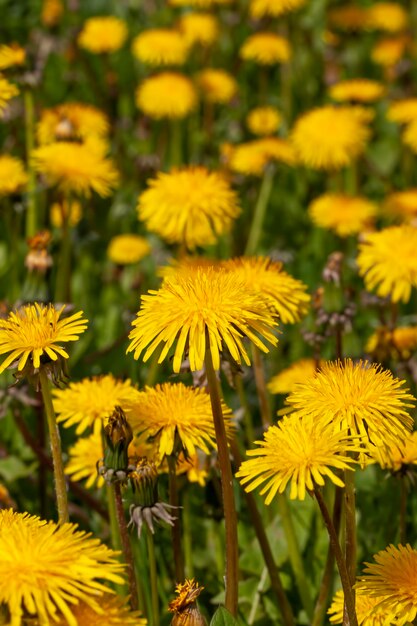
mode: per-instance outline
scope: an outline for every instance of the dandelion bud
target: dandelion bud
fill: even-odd
[[[113,482],[119,480],[125,481],[129,471],[128,447],[133,439],[132,430],[126,418],[124,411],[120,406],[116,406],[104,429],[105,435],[106,446],[104,458],[104,463],[99,469],[100,474],[102,474],[108,482]]]
[[[177,597],[169,603],[168,611],[175,613],[170,626],[207,626],[207,622],[198,607],[196,601],[204,587],[200,587],[198,583],[192,579],[186,581],[182,584],[177,584],[176,589]]]

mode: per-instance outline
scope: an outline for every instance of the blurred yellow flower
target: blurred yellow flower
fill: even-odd
[[[376,608],[382,598],[377,597],[361,595],[356,594],[355,605],[359,626],[387,626],[396,623],[390,620],[391,614],[384,609]],[[334,596],[328,612],[330,624],[343,624],[344,616],[344,597],[343,590],[338,590]]]
[[[43,354],[48,359],[55,361],[60,357],[69,358],[68,353],[59,344],[70,341],[77,341],[87,327],[87,320],[82,318],[83,312],[78,312],[68,317],[60,319],[66,306],[56,309],[53,305],[34,304],[24,306],[11,313],[6,319],[0,317],[0,354],[10,353],[0,366],[0,373],[4,371],[8,366],[19,359],[18,370],[23,370],[29,358],[35,368],[39,368]]]
[[[327,170],[340,169],[349,165],[364,152],[370,135],[370,129],[368,124],[372,116],[371,112],[361,107],[337,106],[328,105],[305,113],[296,121],[292,134],[292,140],[300,161],[304,165],[311,168]]]
[[[190,7],[204,9],[211,8],[217,6],[227,5],[231,4],[235,2],[235,0],[168,0],[170,5],[176,7]]]
[[[0,45],[0,71],[11,67],[23,65],[26,59],[26,53],[24,48],[17,44],[6,45]]]
[[[390,216],[399,218],[407,222],[414,221],[417,217],[417,188],[411,188],[403,191],[393,192],[386,197],[384,204],[384,211]]]
[[[188,481],[192,483],[198,483],[201,487],[205,487],[209,475],[207,462],[210,458],[206,455],[197,451],[195,454],[187,457],[183,454],[179,455],[177,459],[176,469],[177,475],[187,474]]]
[[[237,82],[233,76],[224,70],[212,68],[207,68],[196,74],[196,83],[204,99],[210,102],[226,104],[231,101],[238,91],[238,86]]]
[[[135,57],[143,63],[155,67],[173,65],[183,65],[187,59],[189,49],[187,41],[178,31],[166,28],[156,28],[143,31],[133,40],[132,47],[132,51]]]
[[[189,115],[195,108],[197,104],[197,94],[193,84],[188,77],[182,74],[173,72],[164,72],[162,73],[145,79],[139,86],[136,92],[136,104],[143,112],[151,118],[156,119],[168,118],[175,119],[182,119]]]
[[[256,441],[258,448],[247,451],[247,455],[255,458],[243,462],[236,474],[246,491],[251,491],[265,483],[259,494],[266,495],[265,503],[269,505],[277,493],[283,493],[290,482],[290,499],[305,500],[306,490],[312,491],[315,484],[323,487],[326,475],[335,485],[343,487],[345,485],[334,470],[353,469],[351,465],[355,462],[348,452],[356,450],[344,431],[336,430],[332,424],[324,421],[312,419],[308,418],[284,418],[265,432],[263,441]]]
[[[277,63],[284,63],[288,62],[291,56],[291,49],[289,41],[283,37],[270,32],[258,32],[248,37],[240,49],[240,56],[245,60],[254,61],[262,65],[273,65]]]
[[[16,86],[0,75],[0,119],[1,117],[1,113],[5,108],[9,100],[18,95],[19,94],[19,90]]]
[[[68,225],[71,227],[75,227],[79,223],[82,218],[82,208],[80,202],[72,200],[70,206],[65,199],[62,203],[55,203],[51,206],[50,213],[50,223],[56,228],[61,228],[64,220],[68,220]]]
[[[123,46],[128,34],[126,23],[122,20],[114,16],[96,16],[86,20],[78,37],[78,42],[79,46],[94,54],[112,53],[118,50]]]
[[[36,170],[45,176],[49,184],[57,184],[64,192],[74,192],[78,194],[89,196],[93,190],[103,197],[111,195],[113,189],[118,185],[119,179],[118,173],[114,166],[113,162],[105,157],[104,147],[102,143],[90,140],[87,144],[64,141],[52,143],[38,147],[32,153],[33,164]]]
[[[99,603],[100,611],[95,610],[87,602],[81,602],[71,606],[71,613],[75,619],[77,626],[108,626],[147,626],[147,620],[141,616],[139,612],[135,611],[131,611],[126,599],[111,593],[104,593],[99,599]],[[68,626],[67,619],[60,619],[55,626]]]
[[[220,353],[226,348],[236,362],[250,364],[249,358],[243,343],[245,336],[262,351],[268,352],[263,339],[275,346],[278,341],[273,332],[276,322],[273,314],[256,292],[249,290],[246,283],[229,272],[208,267],[207,269],[197,268],[194,273],[179,274],[166,279],[159,291],[152,291],[141,297],[141,307],[133,324],[133,328],[129,336],[131,340],[127,352],[134,352],[134,358],[138,359],[144,351],[143,361],[147,361],[159,345],[164,345],[157,362],[162,362],[175,342],[176,346],[173,361],[173,372],[179,372],[187,347],[190,369],[194,371],[202,369],[206,353],[207,344],[209,343],[215,370],[220,368]]]
[[[408,123],[413,121],[417,119],[417,98],[406,98],[391,102],[387,110],[387,118],[393,122],[404,123]]]
[[[367,290],[375,290],[380,297],[388,297],[394,302],[402,301],[409,302],[412,288],[417,286],[417,230],[409,225],[387,227],[379,232],[367,234],[365,241],[359,245],[359,254],[357,260],[360,275],[364,277],[365,285]]]
[[[18,158],[8,155],[0,155],[0,196],[9,195],[22,190],[26,186],[28,178],[26,172],[25,172],[23,163]]]
[[[316,375],[317,369],[315,359],[300,359],[274,376],[269,382],[267,386],[268,390],[271,394],[287,394],[293,391],[298,383],[303,383]]]
[[[109,123],[106,114],[94,106],[82,103],[71,102],[62,104],[42,111],[37,127],[37,137],[39,144],[45,144],[52,143],[59,140],[84,140],[90,137],[104,138],[109,133]]]
[[[385,326],[380,326],[371,336],[368,340],[365,347],[365,351],[375,356],[376,360],[380,362],[388,358],[395,358],[408,359],[417,348],[417,327],[411,326],[398,327],[391,329]]]
[[[262,136],[271,135],[276,132],[281,124],[281,120],[282,120],[280,112],[275,108],[271,106],[263,106],[251,110],[247,116],[246,121],[248,128],[253,134]]]
[[[280,137],[264,137],[264,138],[240,144],[232,147],[228,161],[229,166],[234,171],[246,175],[254,175],[258,176],[262,175],[268,163],[276,161],[284,163],[291,166],[295,164],[295,152],[291,143],[287,140]]]
[[[294,11],[302,7],[306,2],[306,0],[250,0],[249,9],[250,15],[252,18],[259,19],[265,17],[277,17],[288,12]]]
[[[168,242],[181,244],[192,250],[199,246],[205,246],[215,243],[218,237],[229,230],[240,213],[240,209],[237,196],[222,173],[215,171],[210,171],[203,167],[192,166],[167,173],[160,172],[155,179],[149,181],[149,188],[140,195],[138,205],[138,218],[145,223],[147,229],[158,234]]]
[[[43,25],[48,27],[52,27],[56,26],[59,22],[64,12],[64,6],[62,0],[43,0],[42,4],[41,21]]]
[[[86,488],[88,489],[96,485],[99,488],[104,485],[104,478],[98,474],[97,467],[99,462],[104,456],[102,433],[98,429],[87,437],[81,437],[68,449],[68,461],[65,467],[65,473],[74,481],[78,481],[86,479]]]
[[[136,264],[151,252],[151,248],[148,241],[143,237],[133,234],[123,234],[112,238],[107,249],[107,256],[112,262],[121,265]]]
[[[372,49],[371,54],[371,59],[376,63],[386,68],[390,68],[396,65],[403,57],[410,44],[410,40],[408,36],[398,36],[396,37],[384,38],[377,42]]]
[[[334,100],[340,102],[365,103],[374,102],[382,98],[386,92],[385,86],[381,83],[374,80],[363,78],[344,80],[334,84],[329,89],[329,96]]]
[[[362,31],[366,22],[367,8],[358,5],[352,4],[350,5],[346,5],[335,8],[329,10],[328,15],[328,20],[330,25],[341,30],[352,31]]]
[[[178,28],[188,45],[191,46],[197,44],[204,46],[209,46],[215,42],[219,35],[219,24],[217,18],[209,13],[204,13],[193,12],[182,15],[178,23]]]
[[[399,3],[393,2],[374,2],[366,11],[365,26],[370,29],[380,30],[390,32],[397,32],[405,30],[407,28],[409,19],[406,10]]]
[[[333,231],[341,237],[345,237],[362,232],[372,225],[378,212],[377,206],[367,198],[336,193],[327,193],[314,200],[310,205],[308,211],[311,219],[318,226]]]
[[[405,129],[403,133],[402,138],[403,142],[413,151],[411,152],[417,153],[417,118],[408,124]]]

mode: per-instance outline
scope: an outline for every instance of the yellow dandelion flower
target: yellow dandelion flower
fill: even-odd
[[[351,5],[343,6],[332,9],[328,12],[328,20],[330,25],[341,30],[352,31],[356,31],[363,30],[366,19],[367,12],[366,8],[353,4]]]
[[[280,113],[276,108],[269,106],[265,106],[256,108],[250,111],[246,119],[246,123],[249,129],[253,134],[262,136],[271,135],[277,131],[281,124],[282,118]]]
[[[307,288],[301,281],[294,278],[283,270],[282,263],[273,261],[266,257],[240,257],[223,262],[222,267],[238,278],[246,281],[248,288],[256,292],[260,298],[265,299],[266,304],[276,313],[284,324],[298,322],[307,313],[310,300],[310,296],[306,292]]]
[[[118,50],[123,46],[128,34],[126,23],[122,20],[114,16],[97,16],[88,19],[84,24],[78,38],[78,42],[79,46],[94,54],[111,53]]]
[[[307,490],[314,490],[314,484],[321,486],[325,483],[324,479],[326,475],[334,484],[344,487],[343,483],[333,470],[352,469],[353,459],[347,454],[355,449],[344,432],[335,430],[332,424],[308,418],[283,418],[276,426],[272,426],[264,433],[264,440],[254,442],[260,447],[247,451],[247,455],[255,458],[243,462],[236,475],[247,491],[251,491],[266,482],[259,494],[266,495],[265,503],[269,506],[277,492],[282,494],[290,481],[290,498],[304,500]]]
[[[82,218],[82,207],[79,201],[73,201],[69,204],[65,199],[62,203],[55,203],[51,206],[50,213],[50,223],[56,228],[61,228],[65,219],[70,227],[75,227],[79,223]]]
[[[381,598],[362,595],[356,595],[355,601],[355,605],[359,626],[387,626],[394,623],[390,619],[391,615],[385,610],[377,607]],[[330,624],[343,624],[344,606],[344,594],[342,590],[338,590],[334,596],[328,612]]]
[[[382,361],[389,357],[394,358],[408,359],[417,348],[417,327],[412,326],[398,327],[392,330],[385,326],[378,328],[368,340],[366,344],[365,351],[378,357],[377,360]]]
[[[26,53],[24,49],[19,44],[6,45],[2,44],[4,45],[0,45],[0,70],[7,69],[11,67],[23,65],[26,59]]]
[[[417,431],[414,431],[403,441],[393,445],[381,447],[377,446],[368,446],[368,452],[373,459],[384,469],[388,469],[394,472],[398,472],[411,465],[417,465]]]
[[[100,609],[99,612],[85,602],[81,602],[71,607],[71,612],[75,619],[78,626],[103,626],[103,622],[107,626],[147,626],[147,620],[141,616],[139,612],[130,610],[126,599],[119,596],[108,593],[104,593],[100,598],[99,605]],[[67,620],[61,619],[57,622],[57,626],[67,626]]]
[[[13,501],[11,497],[10,496],[8,489],[1,483],[0,484],[0,509],[6,508],[8,509],[12,507],[13,507]]]
[[[19,90],[16,86],[0,75],[0,114],[4,110],[9,100],[18,95],[19,94]]]
[[[378,210],[376,205],[366,198],[358,196],[351,196],[335,193],[329,193],[316,198],[310,205],[308,209],[310,217],[317,226],[333,231],[341,237],[345,237],[362,232],[372,225],[377,214]]]
[[[107,249],[107,256],[112,262],[121,265],[125,265],[138,263],[141,260],[151,252],[151,248],[147,240],[143,237],[132,234],[124,234],[112,238]]]
[[[151,118],[156,119],[168,118],[175,119],[180,119],[184,118],[192,112],[197,104],[197,93],[192,83],[187,76],[179,73],[171,72],[165,72],[146,79],[140,84],[136,92],[136,104],[143,112]]]
[[[413,151],[411,152],[417,153],[417,119],[410,122],[405,129],[403,133],[402,138],[403,142]]]
[[[25,172],[23,163],[17,158],[9,155],[0,155],[0,196],[9,195],[22,190],[26,186],[28,178],[26,172]]]
[[[250,16],[255,19],[260,19],[266,17],[277,17],[283,14],[297,10],[306,4],[306,0],[250,0],[249,8]]]
[[[100,432],[104,423],[114,411],[116,406],[120,406],[125,412],[129,411],[132,404],[136,400],[138,392],[129,379],[123,381],[115,378],[110,374],[90,378],[86,378],[78,382],[72,382],[66,389],[53,389],[53,402],[58,422],[62,422],[66,428],[76,425],[76,434],[80,436],[87,428],[93,428],[94,432]]]
[[[58,184],[61,189],[66,192],[73,192],[88,196],[94,191],[103,197],[109,196],[117,185],[119,180],[119,176],[112,161],[105,157],[101,142],[91,141],[85,144],[61,141],[37,147],[32,153],[33,164],[36,170],[44,175],[50,184]]]
[[[58,357],[69,358],[68,354],[60,344],[65,342],[78,340],[79,336],[87,327],[86,320],[82,318],[83,312],[78,312],[68,317],[60,319],[65,307],[57,309],[52,305],[35,304],[27,305],[10,313],[6,319],[0,317],[0,354],[10,353],[0,366],[0,373],[4,371],[10,364],[19,359],[18,370],[22,370],[29,358],[35,368],[40,368],[41,358],[56,361]]]
[[[284,163],[287,165],[294,165],[296,160],[294,148],[288,140],[278,137],[264,137],[264,138],[241,144],[233,147],[229,159],[229,165],[232,170],[241,174],[260,176],[262,175],[268,163],[275,161]]]
[[[187,455],[195,455],[197,447],[209,454],[209,448],[216,448],[215,431],[209,394],[204,389],[188,387],[181,383],[175,384],[165,383],[152,388],[147,386],[144,391],[139,393],[130,413],[128,419],[134,433],[139,433],[145,438],[154,439],[160,459],[175,452],[177,437]],[[230,433],[232,412],[223,402],[222,409],[225,422],[226,431]]]
[[[149,181],[149,188],[139,196],[138,211],[139,219],[144,222],[148,230],[155,232],[170,243],[184,244],[188,249],[193,250],[197,247],[213,244],[220,235],[230,230],[234,220],[241,213],[237,196],[222,173],[192,166],[167,173],[160,172],[155,179]]]
[[[338,107],[330,105],[307,112],[296,121],[292,134],[292,140],[301,163],[310,168],[328,170],[339,169],[349,165],[359,156],[363,153],[370,135],[370,130],[368,126],[370,119],[369,111],[359,107],[344,106]]]
[[[97,430],[89,436],[80,438],[69,448],[68,453],[69,458],[65,468],[65,473],[74,481],[78,481],[86,479],[86,488],[90,488],[96,485],[100,488],[104,485],[104,478],[97,473],[97,464],[104,456],[102,437],[101,431]]]
[[[225,104],[231,101],[238,91],[238,84],[234,77],[224,70],[212,68],[207,68],[196,75],[196,83],[200,90],[203,98],[209,102]]]
[[[273,65],[279,63],[285,63],[289,61],[291,57],[291,48],[288,40],[271,32],[259,32],[248,37],[240,49],[240,55],[242,59],[256,62],[262,65]]]
[[[182,274],[166,279],[159,291],[152,291],[141,297],[141,306],[129,337],[131,342],[126,352],[134,352],[134,358],[138,359],[145,350],[143,361],[147,360],[159,345],[164,345],[158,360],[159,364],[164,360],[173,344],[177,342],[173,362],[174,372],[179,372],[187,344],[188,348],[190,367],[193,372],[202,369],[205,357],[207,341],[210,347],[215,370],[220,368],[220,355],[225,345],[234,360],[240,364],[242,360],[249,365],[250,361],[242,340],[246,337],[263,351],[269,351],[261,339],[265,339],[273,345],[277,345],[277,339],[272,331],[276,324],[273,314],[255,292],[249,290],[246,283],[230,273],[212,268],[203,269],[197,268],[194,273]]]
[[[385,86],[379,82],[374,80],[363,78],[356,79],[344,80],[334,84],[329,89],[329,96],[334,100],[340,102],[349,102],[365,103],[374,102],[384,97],[386,90]]]
[[[132,48],[133,55],[140,61],[145,64],[155,67],[173,65],[182,65],[186,62],[189,50],[186,39],[176,30],[165,28],[156,28],[144,31],[137,36],[133,41]]]
[[[279,137],[271,136],[273,137],[264,137],[254,142],[265,155],[268,162],[272,161],[284,163],[291,166],[296,164],[296,154],[293,145],[286,139]]]
[[[380,30],[390,32],[398,32],[406,29],[408,25],[408,15],[405,9],[400,4],[392,2],[374,2],[366,11],[366,15],[365,24],[367,28],[374,30]]]
[[[55,107],[43,110],[37,128],[37,138],[40,145],[52,143],[58,140],[79,139],[84,140],[90,137],[104,138],[109,133],[109,124],[107,116],[99,109],[91,105],[73,102],[59,105]]]
[[[364,277],[366,289],[370,291],[375,290],[380,297],[388,297],[394,302],[402,301],[409,302],[412,288],[417,286],[417,230],[411,226],[405,225],[388,227],[379,232],[367,234],[365,241],[359,245],[359,254],[357,258],[357,264],[359,268],[359,274]]]
[[[42,24],[47,27],[52,27],[56,26],[59,22],[64,12],[64,6],[62,0],[43,0],[42,6],[41,19]]]
[[[206,9],[211,8],[217,6],[225,6],[231,4],[235,2],[235,0],[169,0],[169,5],[176,7],[189,7],[202,9]]]
[[[387,118],[392,121],[398,123],[405,124],[413,121],[417,119],[417,98],[407,98],[391,102],[387,110]]]
[[[178,273],[182,273],[185,275],[189,274],[193,275],[197,268],[205,269],[210,268],[220,268],[221,262],[216,259],[198,256],[183,256],[180,260],[173,258],[169,260],[169,265],[157,268],[157,275],[164,279],[175,277]]]
[[[380,598],[380,602],[376,605],[378,609],[387,611],[399,623],[413,622],[417,614],[417,599],[415,587],[415,572],[417,568],[417,551],[408,544],[395,546],[391,544],[386,549],[379,552],[374,556],[375,563],[365,563],[364,575],[360,576],[356,586],[358,597],[362,595]]]
[[[97,612],[101,612],[100,599],[108,589],[101,581],[123,585],[124,580],[122,576],[123,566],[118,561],[118,553],[111,550],[73,524],[58,525],[53,522],[47,522],[26,513],[22,514],[0,511],[0,603],[4,603],[9,609],[12,626],[21,626],[24,615],[36,616],[41,623],[47,624],[58,621],[58,609],[68,626],[77,626],[77,621],[72,612],[73,606],[83,601]]]
[[[386,198],[384,204],[384,210],[388,215],[399,218],[407,222],[414,221],[417,216],[417,188],[412,188],[406,190],[389,194]]]
[[[317,369],[316,363],[314,359],[301,359],[283,370],[272,378],[267,385],[268,391],[272,394],[287,394],[293,391],[296,387],[298,383],[302,383],[312,378],[316,375]]]
[[[210,473],[207,470],[207,460],[210,458],[205,454],[196,452],[194,455],[189,455],[186,457],[183,453],[179,455],[177,459],[176,470],[177,475],[187,474],[187,480],[192,483],[198,483],[201,487],[205,486]]]
[[[185,14],[181,17],[178,23],[178,28],[188,46],[199,44],[203,46],[210,46],[218,39],[219,33],[219,23],[216,17],[208,13],[202,13],[193,12]]]
[[[397,37],[383,38],[375,44],[371,51],[371,57],[372,61],[386,68],[391,68],[397,64],[403,58],[406,51],[410,44],[410,40],[408,36],[401,36]]]
[[[315,377],[297,385],[286,400],[293,417],[308,417],[313,420],[331,423],[334,428],[348,431],[366,445],[370,442],[376,445],[384,445],[388,442],[396,442],[407,437],[414,421],[407,410],[413,406],[414,398],[404,387],[405,381],[393,377],[392,373],[378,365],[363,361],[354,364],[349,358],[343,361],[323,363]]]

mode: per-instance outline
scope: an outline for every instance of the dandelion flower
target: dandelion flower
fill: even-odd
[[[216,41],[219,35],[219,24],[216,17],[208,13],[201,13],[194,12],[185,14],[181,17],[178,23],[178,28],[184,38],[187,45],[190,46],[197,44],[204,46],[210,46]]]
[[[348,166],[359,156],[363,153],[370,135],[368,124],[370,117],[369,111],[359,107],[342,106],[338,107],[330,105],[307,112],[297,120],[292,133],[292,140],[301,163],[308,167],[315,169],[331,170],[338,169]]]
[[[176,30],[165,28],[158,28],[144,31],[137,36],[133,41],[132,46],[132,51],[135,57],[140,61],[145,64],[155,67],[171,65],[183,65],[187,59],[189,49],[186,39]]]
[[[129,379],[124,381],[114,378],[111,374],[90,378],[86,378],[78,382],[72,382],[66,389],[53,389],[53,400],[58,422],[63,422],[66,428],[76,425],[76,434],[80,435],[88,428],[93,428],[94,432],[99,432],[107,419],[112,415],[116,406],[120,406],[126,413],[136,399],[138,392]]]
[[[88,19],[84,24],[78,38],[78,42],[79,46],[94,54],[112,53],[118,50],[123,46],[128,34],[126,23],[122,20],[114,16],[97,16]]]
[[[378,211],[377,206],[366,198],[335,193],[329,193],[321,196],[313,201],[310,205],[308,211],[313,222],[318,226],[333,231],[341,237],[347,237],[351,235],[359,233],[368,228],[373,223]]]
[[[255,442],[260,447],[247,451],[247,455],[255,458],[243,462],[236,475],[244,486],[246,491],[251,491],[266,482],[261,491],[261,495],[267,494],[265,502],[269,506],[277,492],[282,494],[290,481],[290,498],[305,500],[306,489],[314,490],[314,484],[323,486],[326,475],[334,484],[344,487],[343,483],[333,470],[352,469],[351,465],[354,461],[347,453],[355,449],[344,432],[335,430],[333,426],[320,420],[289,418],[284,418],[276,426],[272,426],[264,433],[264,440]]]
[[[26,53],[24,49],[17,44],[7,45],[2,44],[4,45],[0,45],[0,71],[16,66],[24,65],[26,58]]]
[[[267,385],[268,391],[272,394],[287,394],[293,391],[296,387],[298,383],[302,383],[312,378],[316,375],[317,369],[316,363],[314,359],[301,359],[283,370],[272,378]]]
[[[109,124],[107,116],[99,109],[91,105],[73,102],[59,105],[55,107],[43,110],[37,128],[37,137],[40,145],[52,143],[58,140],[79,139],[84,140],[90,137],[96,137],[103,138],[109,133]]]
[[[413,120],[413,121],[409,123],[404,132],[402,138],[403,141],[416,155],[417,151],[417,120]]]
[[[367,234],[365,241],[359,245],[359,254],[357,260],[360,275],[364,277],[365,285],[367,290],[375,290],[380,297],[389,297],[394,302],[402,301],[409,302],[412,288],[417,286],[417,230],[409,225],[387,227],[379,232]]]
[[[220,172],[210,171],[203,167],[192,166],[167,173],[159,172],[156,179],[149,181],[149,188],[139,196],[138,211],[139,219],[145,223],[147,229],[158,234],[170,243],[184,244],[188,249],[193,250],[197,247],[213,244],[220,235],[230,230],[234,220],[240,213],[237,195],[231,188],[227,180]]]
[[[197,447],[209,454],[209,448],[216,448],[215,431],[209,394],[204,389],[188,387],[181,383],[175,384],[166,383],[152,388],[147,386],[143,392],[139,392],[128,419],[134,433],[140,433],[143,437],[155,440],[158,454],[161,459],[166,455],[170,455],[176,452],[177,437],[187,456],[195,455]],[[222,402],[222,409],[226,430],[230,432],[232,411]]]
[[[86,479],[86,488],[90,488],[94,486],[101,487],[104,485],[104,478],[97,473],[97,464],[104,456],[102,437],[101,431],[97,430],[89,436],[80,438],[69,448],[68,453],[69,460],[65,468],[65,473],[75,481]]]
[[[287,402],[292,415],[300,418],[307,416],[312,420],[319,420],[325,423],[331,423],[334,429],[349,430],[351,435],[359,438],[365,445],[370,442],[376,445],[384,445],[388,442],[396,442],[407,437],[414,422],[407,409],[414,407],[414,397],[403,388],[405,381],[393,377],[392,373],[378,365],[363,361],[355,363],[347,359],[343,361],[323,363],[315,377],[299,384],[287,398]]]
[[[343,80],[331,86],[329,90],[329,97],[339,102],[349,102],[365,103],[374,102],[380,99],[385,95],[386,89],[384,85],[377,81],[364,78],[359,79]]]
[[[389,194],[386,198],[384,204],[384,209],[387,214],[393,217],[396,217],[408,222],[414,221],[417,216],[417,188],[413,188]]]
[[[266,257],[241,257],[225,261],[222,265],[226,270],[238,278],[246,281],[248,288],[254,290],[279,317],[284,324],[298,322],[307,313],[310,300],[310,296],[306,293],[307,287],[300,281],[294,278],[283,270],[282,263],[274,262]]]
[[[78,626],[103,626],[104,621],[106,626],[147,626],[147,621],[136,611],[131,611],[125,598],[108,593],[104,593],[100,598],[99,606],[101,607],[99,613],[86,602],[82,602],[70,608]],[[62,619],[58,621],[57,626],[67,626],[67,622]]]
[[[265,106],[256,108],[250,111],[246,119],[246,122],[249,129],[253,134],[262,136],[271,135],[276,132],[281,124],[281,115],[276,108],[269,106]]]
[[[411,122],[417,119],[417,98],[407,98],[391,102],[387,110],[387,118],[391,121],[403,124]]]
[[[363,30],[366,21],[367,9],[357,5],[353,4],[351,5],[347,5],[332,9],[328,13],[328,20],[330,25],[341,30],[352,31],[358,31]]]
[[[378,603],[380,602],[381,598],[362,595],[357,594],[355,600],[355,605],[359,626],[386,626],[393,623],[389,617],[393,617],[384,609],[377,608]],[[328,612],[330,624],[343,624],[344,614],[344,594],[342,590],[338,590],[334,596]]]
[[[137,263],[150,253],[151,249],[147,240],[143,237],[132,234],[124,234],[112,238],[107,249],[107,256],[112,262],[121,265],[125,265]]]
[[[112,161],[104,157],[102,144],[98,142],[84,144],[62,141],[38,147],[31,153],[35,169],[40,173],[44,174],[50,184],[57,184],[65,192],[73,192],[89,196],[93,190],[103,197],[109,196],[118,183],[119,177]]]
[[[18,88],[0,75],[0,114],[4,110],[9,100],[18,95],[19,91]]]
[[[171,258],[168,265],[157,268],[157,275],[164,279],[174,277],[181,272],[184,275],[193,275],[198,267],[199,269],[216,268],[221,268],[221,261],[216,259],[199,256],[187,256],[181,257],[180,261],[179,259]]]
[[[17,158],[7,155],[0,155],[0,197],[6,195],[10,195],[22,190],[27,184],[27,175],[24,169],[23,163]]]
[[[64,6],[61,0],[43,0],[42,6],[41,19],[42,24],[47,27],[52,27],[56,26],[59,22],[64,12]]]
[[[383,38],[375,44],[371,51],[371,58],[373,62],[388,69],[396,65],[403,57],[407,49],[410,45],[410,40],[408,36],[398,36],[396,37]]]
[[[376,608],[389,612],[400,623],[413,622],[417,614],[417,603],[415,574],[417,567],[417,551],[408,544],[395,546],[391,544],[386,549],[379,552],[374,556],[375,563],[365,563],[366,567],[364,571],[365,575],[360,576],[356,588],[358,596],[362,595],[381,598]]]
[[[365,348],[366,352],[378,356],[377,360],[381,361],[387,358],[400,358],[404,360],[408,359],[417,348],[417,327],[413,326],[409,326],[399,327],[392,329],[382,326],[377,329],[376,331],[368,340]]]
[[[183,7],[187,6],[195,8],[206,9],[211,8],[217,6],[225,6],[233,3],[236,0],[169,0],[169,5],[176,7]]]
[[[240,55],[242,59],[256,62],[262,65],[273,65],[279,63],[285,63],[289,61],[291,56],[291,48],[288,40],[271,32],[259,32],[247,38],[240,50]]]
[[[236,363],[244,362],[249,365],[250,361],[242,340],[247,336],[261,351],[268,352],[267,348],[261,339],[265,339],[273,345],[277,345],[277,340],[272,331],[276,324],[273,313],[265,305],[256,292],[249,290],[246,282],[239,279],[231,273],[213,268],[204,269],[199,268],[192,274],[180,275],[166,279],[159,291],[151,291],[141,299],[141,307],[133,324],[133,329],[128,337],[132,340],[126,352],[134,352],[134,358],[138,359],[145,350],[143,360],[146,361],[160,344],[164,345],[157,362],[162,362],[175,342],[177,343],[173,361],[174,372],[179,372],[186,348],[188,343],[190,369],[194,371],[202,369],[205,357],[207,341],[211,350],[214,368],[220,369],[220,354],[226,346]]]
[[[368,452],[373,459],[380,464],[383,469],[388,469],[394,472],[404,471],[407,466],[413,465],[417,465],[417,431],[413,431],[404,441],[388,446],[381,447],[379,446],[368,446]]]
[[[365,23],[366,27],[373,30],[380,30],[388,32],[398,32],[407,28],[408,24],[408,16],[406,11],[400,4],[392,2],[376,2],[367,9]]]
[[[84,602],[97,612],[101,612],[101,596],[109,590],[100,580],[116,584],[123,584],[124,580],[121,574],[124,568],[118,561],[118,553],[114,552],[83,531],[78,531],[76,525],[70,524],[57,525],[53,522],[47,522],[26,513],[22,514],[8,511],[0,511],[0,603],[5,603],[9,610],[13,626],[21,626],[25,614],[38,617],[41,623],[49,623],[58,621],[58,610],[62,615],[67,626],[77,626],[77,621],[72,612],[73,607],[80,602]]]
[[[236,94],[238,90],[238,85],[234,77],[224,70],[211,68],[207,68],[196,75],[196,82],[201,92],[204,99],[210,102],[224,104],[230,102]]]
[[[70,204],[65,200],[60,203],[55,203],[51,206],[50,213],[50,223],[56,228],[61,228],[65,219],[70,227],[75,227],[79,223],[82,218],[82,208],[80,202],[72,200]]]
[[[168,118],[175,119],[181,119],[190,114],[197,104],[197,93],[192,83],[187,76],[179,73],[171,72],[165,72],[145,79],[139,86],[136,92],[136,104],[143,112],[151,118],[156,119]]]
[[[4,371],[10,364],[19,359],[18,370],[22,370],[29,358],[35,368],[40,368],[41,358],[56,361],[60,357],[69,358],[68,354],[60,344],[65,342],[78,340],[79,336],[86,328],[86,320],[82,318],[83,312],[78,312],[68,317],[60,319],[65,307],[57,309],[52,305],[35,304],[29,305],[10,313],[6,319],[0,317],[0,354],[10,353],[0,366],[0,373]]]
[[[238,145],[232,148],[229,160],[229,166],[234,171],[246,175],[254,175],[258,176],[262,175],[268,163],[275,162],[280,162],[290,166],[294,165],[296,160],[295,152],[291,143],[287,140],[280,137],[265,137],[260,139]]]
[[[250,0],[249,11],[252,18],[257,19],[261,19],[265,17],[277,17],[283,14],[297,10],[306,4],[306,0]]]
[[[209,456],[205,454],[196,452],[194,455],[188,455],[187,457],[182,453],[177,457],[176,470],[177,475],[187,474],[187,480],[191,483],[197,483],[203,488],[206,484],[209,476],[208,467]]]

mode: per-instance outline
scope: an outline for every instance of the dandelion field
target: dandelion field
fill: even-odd
[[[0,0],[0,477],[0,624],[15,626],[234,626],[325,626],[404,626],[417,623],[416,387],[417,383],[417,93],[417,3],[327,0]]]

